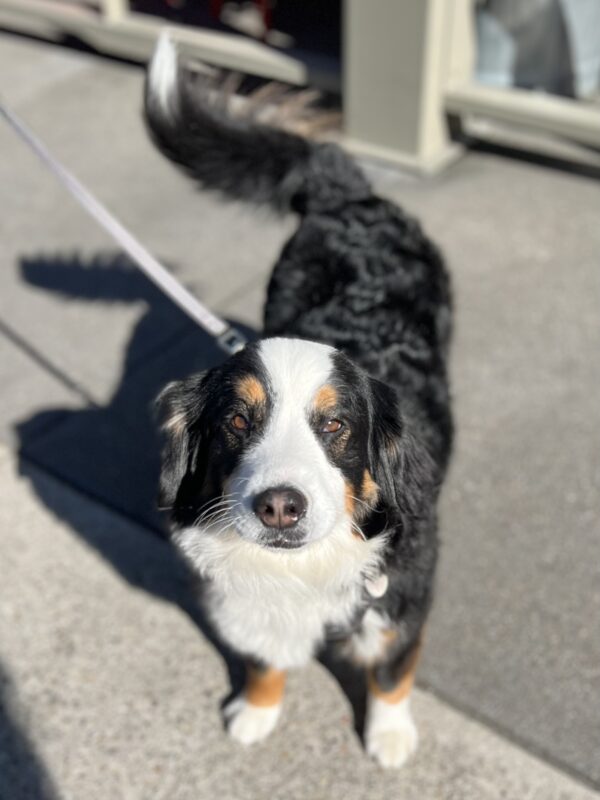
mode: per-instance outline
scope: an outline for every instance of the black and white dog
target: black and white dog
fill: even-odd
[[[451,318],[449,281],[440,255],[415,222],[394,205],[375,196],[361,171],[342,150],[331,144],[318,144],[255,120],[251,111],[237,116],[178,67],[175,49],[162,37],[149,68],[145,102],[147,125],[158,148],[207,188],[298,214],[301,222],[276,263],[268,291],[263,338],[207,372],[168,386],[160,398],[165,437],[160,503],[171,510],[176,544],[206,581],[205,610],[221,638],[248,661],[246,691],[225,710],[231,736],[246,744],[262,739],[273,730],[280,713],[286,670],[305,665],[324,643],[335,637],[347,657],[368,669],[369,696],[365,736],[367,751],[385,766],[400,766],[416,747],[417,735],[408,706],[424,621],[430,608],[437,550],[436,501],[449,456],[452,430],[446,367]]]

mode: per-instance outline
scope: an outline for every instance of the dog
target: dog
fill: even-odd
[[[303,666],[327,643],[335,640],[341,654],[367,670],[368,699],[364,738],[367,752],[385,767],[400,767],[416,748],[417,733],[410,711],[410,697],[424,625],[431,603],[437,552],[436,503],[451,451],[452,427],[447,366],[451,327],[451,289],[443,258],[415,221],[395,205],[376,196],[360,168],[336,144],[317,142],[260,121],[252,101],[239,113],[180,66],[174,45],[163,35],[157,46],[146,75],[145,118],[151,137],[163,153],[207,189],[298,215],[300,224],[280,255],[268,287],[263,336],[213,369],[167,386],[158,400],[164,436],[159,504],[170,511],[174,541],[204,581],[203,606],[219,637],[248,663],[246,690],[224,709],[230,735],[245,745],[263,739],[274,729],[281,711],[286,671]]]

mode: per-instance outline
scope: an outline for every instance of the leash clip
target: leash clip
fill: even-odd
[[[217,337],[217,343],[228,355],[232,355],[242,350],[247,343],[246,339],[236,328],[230,327]]]

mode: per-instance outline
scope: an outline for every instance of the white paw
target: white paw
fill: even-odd
[[[232,700],[224,709],[224,715],[227,722],[228,733],[234,739],[242,744],[247,745],[257,742],[267,737],[275,727],[281,713],[281,704],[265,707],[256,706],[251,704],[241,695]]]
[[[370,697],[365,734],[366,751],[384,768],[400,768],[416,750],[418,741],[418,733],[410,712],[408,698],[396,704],[389,704],[382,700],[375,697]]]

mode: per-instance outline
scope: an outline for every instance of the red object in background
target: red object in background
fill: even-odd
[[[255,0],[255,4],[259,7],[262,16],[265,27],[265,31],[269,31],[272,26],[272,3],[268,0]]]
[[[210,0],[210,13],[213,18],[219,20],[220,18],[223,2],[223,0]]]

